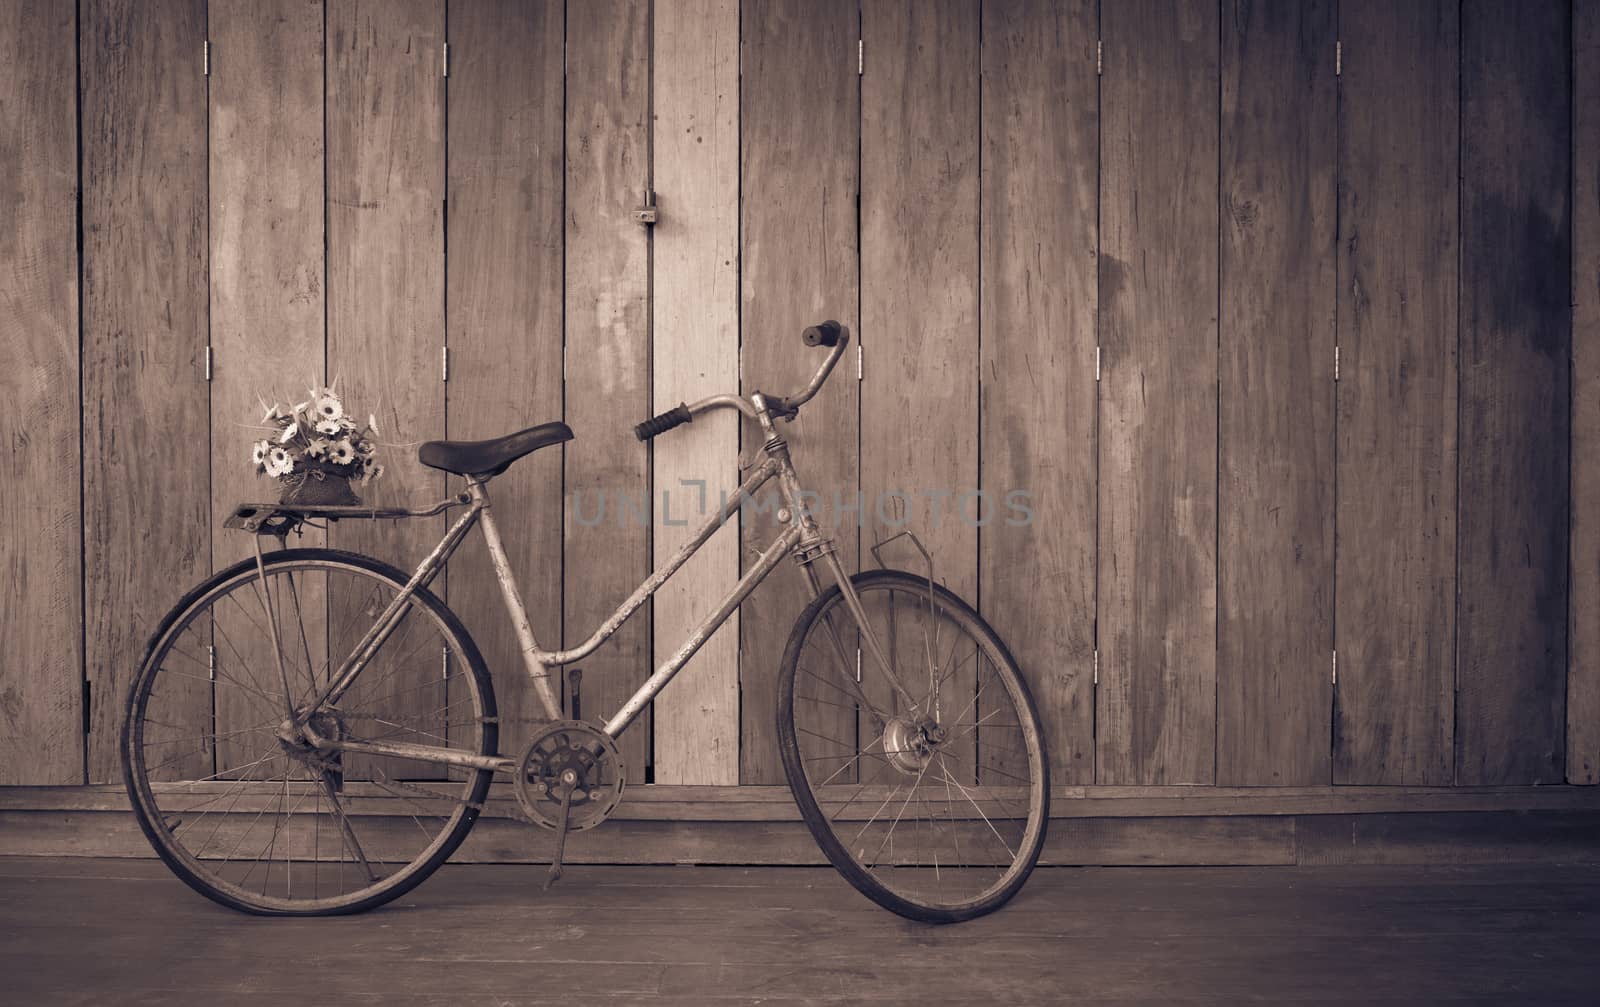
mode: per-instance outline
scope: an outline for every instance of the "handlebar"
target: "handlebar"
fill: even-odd
[[[830,320],[806,328],[801,335],[806,346],[828,346],[830,352],[804,390],[798,396],[786,397],[771,395],[763,396],[771,413],[792,418],[799,407],[815,396],[829,376],[848,346],[850,335],[848,328],[836,321]],[[695,415],[721,408],[734,408],[747,417],[754,418],[758,415],[754,405],[743,397],[727,393],[703,399],[693,404],[682,403],[635,426],[634,431],[639,441],[645,441],[685,423],[692,422]]]

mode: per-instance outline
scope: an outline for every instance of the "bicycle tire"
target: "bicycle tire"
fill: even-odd
[[[968,818],[975,834],[985,825],[999,839],[1008,860],[996,879],[970,897],[934,898],[896,884],[898,870],[927,881],[926,853],[901,856],[901,862],[885,866],[876,862],[936,758],[948,782],[953,783],[948,762],[938,753],[940,745],[952,745],[967,735],[951,735],[931,748],[934,753],[919,773],[878,851],[871,858],[853,855],[839,826],[853,797],[841,804],[835,798],[832,803],[837,820],[828,813],[817,793],[832,777],[814,785],[806,763],[821,761],[824,768],[845,755],[806,756],[802,751],[801,734],[820,735],[801,726],[797,711],[797,677],[812,634],[828,615],[843,608],[841,590],[836,584],[816,597],[797,619],[785,650],[780,670],[777,722],[780,752],[787,780],[803,818],[828,860],[858,891],[884,908],[916,921],[944,924],[973,919],[999,909],[1021,889],[1038,860],[1044,842],[1049,812],[1048,764],[1037,712],[1027,686],[1004,643],[982,617],[949,590],[920,576],[893,570],[876,570],[855,575],[850,580],[865,608],[869,597],[886,590],[892,594],[900,591],[913,600],[928,597],[929,619],[935,606],[975,635],[974,665],[980,652],[987,655],[1015,715],[1016,724],[992,721],[982,730],[992,738],[1004,738],[997,730],[1015,731],[1025,744],[1028,775],[1026,816],[1014,851],[968,792],[956,786],[983,822]],[[891,733],[887,726],[873,742],[863,744],[865,716],[860,700],[856,700],[857,796],[871,785],[858,778],[867,775],[868,755],[879,762],[873,768],[889,780],[910,778],[917,764],[908,744],[897,743],[893,750],[884,739]],[[954,840],[956,853],[961,854],[958,834],[965,826],[955,820],[958,814],[970,815],[945,785],[950,836],[931,835],[939,819],[937,794],[928,808],[930,836],[939,844]],[[993,782],[1003,771],[996,765],[985,766],[978,752],[985,743],[979,735],[972,742],[974,791],[980,796],[1019,788],[982,785],[986,773]],[[931,845],[935,884],[943,892],[937,845]],[[924,701],[938,709],[939,678]],[[826,714],[843,722],[842,731],[849,733],[848,711]],[[990,700],[996,711],[986,716],[999,717],[1005,701]],[[993,758],[1011,758],[997,754],[1002,747],[997,739],[988,754]],[[857,840],[879,818],[876,813],[856,834]],[[857,669],[870,666],[870,658],[858,658]],[[972,704],[991,686],[978,686]],[[837,695],[830,693],[829,705],[839,705]],[[969,868],[947,866],[946,874]],[[896,766],[897,759],[910,760],[907,767]],[[1016,805],[1000,804],[1001,809],[1019,810]],[[960,643],[951,641],[951,654],[955,653]],[[984,723],[974,710],[974,725]],[[869,751],[873,744],[881,745],[878,754]],[[954,717],[958,725],[965,709]],[[808,667],[807,675],[818,678]]]
[[[254,558],[232,565],[193,588],[164,617],[148,643],[127,697],[120,745],[125,787],[139,825],[157,854],[182,881],[207,898],[237,911],[270,916],[322,916],[364,912],[406,894],[430,875],[457,849],[477,819],[493,775],[491,770],[463,770],[462,792],[438,832],[418,855],[374,885],[328,898],[302,899],[272,897],[224,881],[197,853],[186,848],[176,834],[152,782],[182,788],[183,782],[152,781],[146,763],[145,718],[166,659],[176,640],[234,589],[259,578]],[[446,644],[444,688],[453,688],[450,654],[459,656],[460,680],[473,710],[475,738],[469,738],[467,748],[485,756],[497,753],[497,714],[492,682],[477,646],[457,616],[425,587],[417,589],[410,603],[431,618]],[[315,569],[353,573],[399,592],[410,578],[405,572],[371,557],[335,549],[307,548],[276,551],[262,558],[266,578],[287,574],[292,590],[294,570]],[[266,783],[247,774],[232,781],[243,797],[245,783]],[[215,730],[209,734],[214,765],[223,733]],[[330,811],[329,816],[349,821],[355,816]],[[299,806],[283,810],[287,822]],[[222,813],[223,822],[234,812],[232,806]],[[290,778],[286,758],[285,795]],[[313,878],[321,868],[314,857]],[[363,859],[362,865],[370,875],[373,869]]]

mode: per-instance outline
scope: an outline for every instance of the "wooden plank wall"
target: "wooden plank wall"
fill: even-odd
[[[1558,783],[1564,779],[1569,422],[1571,313],[1569,150],[1571,143],[1569,11],[1560,4],[1526,4],[1508,0],[1465,0],[1461,9],[1461,178],[1459,576],[1455,760],[1457,783]]]
[[[1333,737],[1334,783],[1447,784],[1453,780],[1456,508],[1459,4],[1444,0],[1392,5],[1385,0],[1340,0],[1339,14],[1344,53],[1339,112],[1339,380],[1337,384],[1335,646],[1340,658]]]
[[[26,655],[26,670],[0,667],[0,784],[78,783],[83,779],[84,753],[81,736],[83,656],[80,521],[80,413],[76,220],[62,209],[76,203],[78,185],[74,67],[76,16],[68,4],[37,3],[0,5],[0,116],[0,163],[13,178],[0,213],[0,274],[6,306],[0,317],[0,440],[0,503],[10,527],[27,532],[5,541],[3,571],[7,602],[0,610],[0,634],[14,654]]]
[[[452,373],[446,387],[446,430],[451,439],[482,439],[562,418],[562,262],[564,117],[562,93],[563,5],[556,0],[527,3],[507,1],[452,5],[447,25],[454,60],[447,83],[448,149],[445,321]],[[493,509],[536,637],[546,648],[559,644],[562,582],[562,452],[548,448],[519,463],[494,483]],[[448,601],[463,619],[486,662],[494,669],[503,750],[520,752],[531,729],[528,719],[546,716],[527,674],[494,577],[481,575],[491,564],[482,536],[474,535],[452,561]],[[521,96],[516,103],[497,100],[508,93]]]
[[[1043,710],[1057,783],[1271,785],[1600,783],[1600,533],[1595,524],[1600,248],[1600,3],[1336,0],[918,0],[596,2],[85,0],[77,7],[2,0],[0,160],[15,183],[0,241],[4,339],[8,604],[0,629],[29,656],[0,686],[0,783],[115,780],[122,697],[147,633],[186,585],[244,554],[244,540],[215,531],[233,502],[264,491],[244,470],[256,399],[330,379],[380,422],[389,476],[366,491],[380,502],[438,497],[448,482],[413,461],[417,440],[483,436],[564,417],[578,440],[524,462],[497,485],[497,509],[541,642],[578,644],[683,536],[735,481],[742,433],[727,415],[640,446],[629,427],[652,412],[715,391],[791,390],[816,366],[798,330],[830,315],[853,326],[865,354],[859,386],[847,364],[786,436],[849,565],[902,527],[934,546],[939,577],[976,602],[1016,651]],[[788,566],[711,643],[621,745],[634,782],[780,783],[771,713],[777,659],[805,591]],[[773,530],[760,514],[719,539],[565,687],[571,712],[591,721],[614,708],[738,576]],[[442,584],[497,671],[510,748],[536,712],[476,542]],[[333,542],[411,563],[442,525],[339,527]],[[961,495],[982,489],[999,519],[963,521]],[[653,186],[662,216],[652,232],[631,216]],[[1032,521],[1011,526],[1004,494],[1024,490]]]
[[[653,170],[662,218],[653,230],[652,413],[736,389],[739,379],[739,0],[683,0],[657,10],[652,26],[653,80]],[[655,781],[661,783],[733,785],[739,782],[738,614],[734,615],[707,640],[654,708],[659,726],[654,747]],[[653,442],[654,565],[661,567],[738,486],[739,415],[722,411],[699,418],[692,426]],[[656,595],[654,603],[655,664],[664,664],[738,581],[738,528],[731,521]]]
[[[804,350],[795,335],[807,325],[832,317],[858,330],[858,242],[857,227],[859,87],[852,54],[859,26],[856,0],[745,0],[741,13],[743,52],[741,102],[741,204],[741,389],[747,393],[765,388],[784,395],[805,386],[822,350]],[[740,783],[782,784],[774,715],[778,667],[791,629],[811,595],[799,568],[785,562],[740,609]],[[858,485],[859,388],[851,368],[845,364],[800,417],[782,428],[804,485],[818,493],[818,521],[835,537],[840,559],[848,569],[857,569],[859,540]],[[777,488],[769,487],[742,524],[741,567],[748,568],[780,530],[774,513]],[[796,103],[798,93],[810,93],[815,100]]]
[[[207,80],[197,54],[207,36],[204,0],[150,4],[121,0],[85,0],[80,10],[83,459],[83,572],[85,672],[90,700],[87,777],[90,783],[121,779],[118,739],[125,695],[143,644],[182,590],[210,572],[210,390],[204,377],[207,336]]]
[[[1106,784],[1213,783],[1216,753],[1217,569],[1218,184],[1219,10],[1214,2],[1139,0],[1106,5],[1101,14],[1107,72],[1102,79],[1100,338],[1102,349],[1099,456],[1099,684],[1096,728],[1097,782]]]
[[[1222,32],[1219,375],[1217,705],[1216,782],[1220,785],[1282,786],[1327,783],[1330,773],[1333,582],[1333,414],[1336,79],[1326,64],[1336,39],[1335,3],[1259,4],[1238,0],[1225,4]]]
[[[1579,784],[1600,784],[1600,467],[1588,461],[1600,456],[1600,69],[1600,2],[1585,0],[1573,6],[1573,66],[1572,227],[1572,391],[1571,540],[1569,623],[1571,633],[1568,664],[1565,753],[1567,782]]]
[[[1099,126],[1099,83],[1093,67],[1098,30],[1095,4],[1017,0],[984,4],[981,212],[981,485],[993,514],[980,528],[980,607],[1025,671],[1036,703],[1051,712],[1046,735],[1055,783],[1094,783],[1094,674],[1096,579],[1096,396],[1092,363],[1096,352]],[[1012,493],[1031,510],[1031,519],[1021,517],[1007,502]]]
[[[563,633],[569,647],[582,642],[651,570],[648,454],[634,439],[628,425],[650,415],[649,276],[648,235],[628,211],[641,204],[649,184],[649,0],[605,0],[567,5],[567,68],[565,266],[566,385],[585,391],[567,401],[566,420],[577,438],[566,450],[563,595]],[[640,612],[609,643],[582,664],[582,715],[591,720],[618,708],[650,673],[651,633],[647,612]],[[651,715],[648,711],[620,740],[619,748],[630,782],[644,783],[651,760]]]

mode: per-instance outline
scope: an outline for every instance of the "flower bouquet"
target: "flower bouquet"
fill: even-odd
[[[382,476],[384,467],[376,462],[376,417],[371,415],[364,427],[352,418],[332,387],[311,389],[310,398],[287,409],[276,403],[266,407],[263,420],[276,434],[253,445],[252,456],[257,474],[278,480],[283,486],[279,502],[302,505],[359,506],[362,502],[350,486],[353,479],[367,481]]]

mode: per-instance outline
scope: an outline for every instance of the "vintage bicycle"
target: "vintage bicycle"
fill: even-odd
[[[490,504],[489,483],[520,458],[573,437],[564,423],[548,423],[485,442],[429,441],[418,449],[422,464],[465,477],[465,491],[421,509],[242,504],[227,523],[253,535],[256,553],[190,590],[159,624],[131,687],[121,747],[126,786],[139,823],[162,860],[196,891],[235,910],[268,915],[325,915],[370,910],[414,888],[452,854],[484,809],[496,773],[511,777],[519,816],[556,832],[550,880],[559,877],[567,836],[603,823],[622,799],[626,776],[615,740],[786,555],[800,562],[814,596],[793,627],[778,670],[777,727],[782,763],[800,813],[830,862],[862,893],[887,909],[916,920],[945,923],[969,919],[999,908],[1021,888],[1039,857],[1048,818],[1048,765],[1036,711],[1013,657],[985,619],[926,572],[873,569],[850,575],[811,512],[776,421],[793,419],[825,382],[851,340],[848,329],[831,320],[804,330],[804,343],[831,349],[807,387],[796,396],[722,394],[672,409],[635,427],[642,442],[713,410],[732,409],[760,426],[762,458],[734,495],[578,647],[546,652],[534,638]],[[769,480],[778,480],[780,533],[711,612],[623,706],[601,724],[566,718],[554,681],[558,669],[589,656]],[[486,664],[460,620],[428,587],[473,528],[481,527],[528,673],[547,717],[519,756],[499,753],[496,698]],[[435,516],[455,506],[466,509],[411,574],[368,556],[329,548],[287,548],[286,536],[314,521]]]

